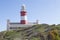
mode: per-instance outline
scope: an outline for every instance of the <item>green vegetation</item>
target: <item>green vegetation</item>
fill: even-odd
[[[0,32],[0,40],[17,40],[18,38],[18,40],[22,39],[20,40],[24,39],[25,40],[26,37],[29,37],[26,39],[35,40],[60,40],[60,24],[56,25],[55,24],[51,25],[45,24],[37,24],[39,25],[35,25],[28,29],[27,27],[27,30],[22,29],[22,31],[16,30],[12,31],[8,31]],[[26,31],[29,30],[28,32]],[[31,29],[33,30],[30,30]]]

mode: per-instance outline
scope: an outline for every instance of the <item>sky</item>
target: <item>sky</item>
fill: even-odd
[[[20,22],[21,19],[20,14],[22,4],[25,4],[26,5],[27,17],[28,21],[31,22],[36,22],[34,21],[39,20],[40,25],[41,24],[43,23],[50,24],[60,24],[60,0],[0,0],[0,31],[5,31],[7,28],[7,19],[8,19],[12,22]]]

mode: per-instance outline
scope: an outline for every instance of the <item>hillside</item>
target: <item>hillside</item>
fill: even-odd
[[[14,30],[12,31],[12,30],[11,31],[3,31],[3,32],[0,32],[0,40],[27,40],[28,39],[28,40],[52,40],[53,39],[53,40],[59,40],[60,37],[60,24],[56,25],[54,23],[53,25],[48,25],[48,24],[38,24],[38,25],[34,25],[34,26],[20,30]],[[51,37],[48,36],[51,36]],[[55,35],[57,35],[55,36]],[[57,36],[57,37],[56,37]],[[51,37],[52,37],[52,38]],[[54,38],[55,37],[55,38]],[[51,38],[51,39],[50,39]]]

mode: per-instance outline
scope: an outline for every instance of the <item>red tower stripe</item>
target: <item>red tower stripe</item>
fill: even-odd
[[[25,16],[26,14],[26,12],[25,11],[21,11],[21,16]]]
[[[26,24],[26,20],[21,20],[21,24]]]

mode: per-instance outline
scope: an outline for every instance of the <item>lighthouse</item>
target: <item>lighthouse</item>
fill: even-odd
[[[27,21],[27,13],[25,5],[24,4],[21,6],[20,17],[21,18],[20,22],[12,22],[9,20],[7,20],[7,31],[12,30],[21,30],[25,28],[32,27],[34,25],[38,24],[38,20],[35,22],[31,22]]]
[[[20,10],[21,18],[20,24],[27,24],[27,14],[25,5],[23,4],[21,7],[21,12]]]

